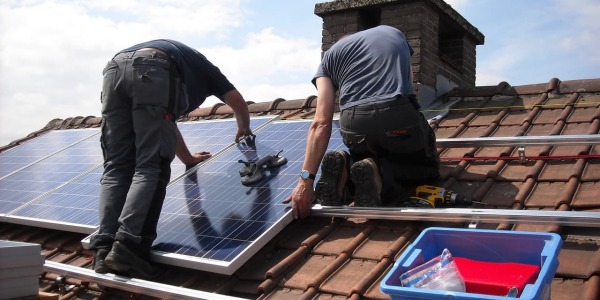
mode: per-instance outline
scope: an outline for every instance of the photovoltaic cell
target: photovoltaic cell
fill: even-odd
[[[1,153],[0,154],[0,179],[18,170],[71,145],[88,138],[99,133],[99,129],[75,129],[71,130],[54,130],[42,135]],[[99,143],[98,139],[91,137]]]
[[[23,223],[29,225],[37,225],[41,227],[84,233],[93,233],[99,224],[99,218],[98,213],[100,180],[103,169],[101,166],[92,171],[62,186],[51,193],[41,198],[22,206],[8,215],[8,222],[22,220],[18,223]]]
[[[45,194],[50,192],[69,181],[100,165],[102,162],[101,150],[98,139],[92,137],[79,142],[52,155],[5,177],[0,180],[0,213],[6,214],[32,200]]]
[[[234,144],[235,137],[237,132],[237,123],[235,119],[228,119],[224,120],[214,120],[180,123],[178,127],[183,137],[186,144],[192,153],[205,151],[214,154]],[[172,173],[171,180],[185,173],[187,167],[176,157],[171,165]],[[250,127],[254,131],[275,118],[272,117],[258,117],[250,119]]]
[[[291,194],[297,182],[304,158],[307,131],[312,121],[287,121],[270,123],[257,134],[255,147],[236,145],[223,152],[169,187],[158,226],[158,236],[153,247],[155,260],[165,263],[225,274],[231,274],[292,220],[290,206],[281,202]],[[242,185],[239,171],[243,165],[238,160],[253,161],[268,155],[274,156],[282,150],[281,155],[288,159],[288,163],[278,168],[265,170],[265,178],[257,184],[250,186]],[[336,149],[343,146],[336,121],[329,148]]]

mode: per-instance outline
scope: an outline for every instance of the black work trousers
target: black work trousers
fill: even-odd
[[[348,148],[353,160],[356,161],[370,157],[374,159],[378,166],[382,180],[382,201],[386,202],[407,196],[407,188],[419,184],[430,183],[439,177],[439,156],[435,144],[435,134],[422,114],[419,110],[419,106],[414,96],[408,97],[400,97],[383,103],[360,105],[343,110],[340,117],[341,132],[344,143]]]
[[[103,72],[101,143],[104,157],[104,170],[101,180],[100,203],[99,210],[100,224],[98,232],[92,238],[90,247],[94,249],[112,246],[113,240],[119,240],[143,256],[149,255],[150,248],[157,235],[156,230],[171,173],[170,165],[175,156],[176,142],[176,131],[175,116],[172,110],[181,99],[183,93],[177,70],[168,57],[153,51],[136,51],[118,54],[108,63]]]

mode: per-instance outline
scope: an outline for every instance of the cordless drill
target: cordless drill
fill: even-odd
[[[470,198],[466,196],[458,194],[452,191],[439,187],[427,185],[416,186],[415,192],[415,196],[409,197],[409,201],[405,202],[408,206],[436,208],[437,207],[466,206],[470,205],[475,202]]]

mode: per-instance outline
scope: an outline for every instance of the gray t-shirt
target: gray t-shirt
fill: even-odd
[[[403,33],[397,29],[386,25],[382,25],[377,27],[358,32],[343,38],[336,43],[325,53],[317,72],[312,81],[315,85],[317,77],[329,77],[339,92],[340,102],[340,110],[367,103],[376,103],[388,101],[396,96],[414,94],[410,74],[410,58],[412,51]]]

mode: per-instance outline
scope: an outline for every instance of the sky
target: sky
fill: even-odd
[[[317,93],[310,81],[320,61],[322,19],[314,14],[315,4],[326,0],[71,0],[0,0],[0,147],[40,129],[53,120],[81,116],[100,116],[100,97],[103,67],[116,52],[137,43],[159,38],[179,40],[199,50],[224,73],[249,102],[267,102],[277,98],[302,99]],[[548,82],[555,77],[563,81],[594,78],[600,78],[600,17],[600,0],[446,0],[449,4],[485,36],[485,44],[477,47],[476,86],[496,85],[504,80],[513,86]],[[211,96],[202,106],[211,106],[220,100]]]

